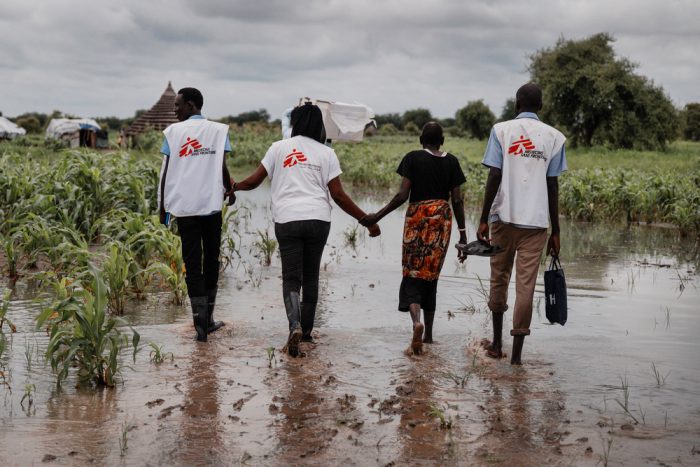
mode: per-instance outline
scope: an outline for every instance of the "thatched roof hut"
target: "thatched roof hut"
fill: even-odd
[[[170,82],[160,98],[152,108],[140,116],[127,128],[126,133],[129,136],[137,135],[149,129],[161,131],[170,125],[178,121],[174,109],[174,103],[176,94]]]

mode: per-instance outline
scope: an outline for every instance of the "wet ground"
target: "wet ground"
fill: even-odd
[[[484,303],[488,285],[488,259],[471,257],[465,267],[458,264],[454,251],[449,254],[440,280],[434,342],[420,358],[403,354],[410,340],[410,318],[395,310],[400,278],[400,245],[403,209],[383,220],[381,238],[370,239],[358,228],[355,248],[351,245],[355,223],[337,208],[322,265],[321,292],[315,344],[304,344],[305,358],[291,359],[280,352],[287,334],[281,295],[280,263],[276,253],[270,267],[263,266],[255,242],[259,228],[272,233],[267,187],[238,197],[239,252],[222,275],[216,315],[228,324],[205,344],[196,344],[188,309],[170,306],[165,292],[128,305],[127,317],[142,335],[142,342],[155,341],[175,357],[160,364],[150,363],[146,348],[115,389],[77,389],[70,381],[58,392],[49,367],[42,362],[47,335],[33,332],[33,318],[41,307],[30,284],[18,282],[8,314],[18,327],[2,360],[9,386],[0,386],[0,465],[28,465],[46,462],[61,465],[510,465],[700,465],[700,295],[697,271],[697,243],[679,238],[676,230],[563,224],[562,255],[569,292],[569,320],[565,326],[550,326],[545,320],[541,275],[537,289],[532,335],[526,339],[522,367],[484,357],[478,342],[490,333],[490,318]],[[22,399],[27,385],[36,385],[32,403]],[[362,206],[377,208],[375,201],[363,200]],[[474,218],[469,225],[470,239],[474,237]],[[504,340],[510,354],[510,338],[506,330]]]

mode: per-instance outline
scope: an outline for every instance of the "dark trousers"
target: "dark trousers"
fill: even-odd
[[[219,275],[219,259],[222,223],[222,213],[218,212],[210,215],[183,217],[177,218],[178,230],[181,239],[183,259],[185,263],[185,278],[188,289],[188,296],[193,297],[200,297],[207,296],[207,290],[216,289]]]
[[[330,230],[330,223],[318,220],[304,220],[285,223],[275,223],[275,233],[279,246],[282,265],[283,293],[285,303],[289,303],[291,293],[303,293],[302,300],[301,321],[302,328],[306,335],[310,333],[313,326],[316,305],[318,301],[318,287],[320,266],[322,255]]]

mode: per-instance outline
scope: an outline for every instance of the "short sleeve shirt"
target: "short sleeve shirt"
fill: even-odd
[[[271,180],[271,191],[273,218],[276,223],[284,223],[303,220],[318,220],[331,222],[331,207],[328,183],[342,173],[339,161],[334,150],[310,138],[302,136],[296,136],[273,143],[261,162]]]
[[[405,155],[396,172],[411,181],[411,188],[409,202],[415,202],[436,199],[448,200],[453,189],[467,181],[458,160],[454,155],[447,153],[442,157],[434,155],[425,150],[416,150]]]
[[[486,166],[501,169],[503,165],[503,150],[495,133],[494,129],[492,129],[483,158],[482,164]],[[565,153],[565,147],[563,144],[561,150],[553,156],[547,170],[547,177],[558,177],[563,172],[568,169]],[[536,114],[529,112],[522,112],[515,118],[533,118],[539,120]]]

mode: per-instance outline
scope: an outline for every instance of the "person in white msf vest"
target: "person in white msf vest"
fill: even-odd
[[[486,186],[482,212],[477,234],[479,240],[503,247],[503,253],[491,257],[490,292],[488,306],[492,313],[493,339],[483,341],[488,357],[503,358],[502,339],[503,315],[508,308],[507,301],[508,288],[514,263],[516,268],[516,293],[511,334],[513,341],[511,364],[520,365],[524,339],[530,332],[534,291],[542,250],[547,244],[547,254],[558,256],[560,248],[560,230],[558,216],[558,176],[567,169],[564,145],[566,138],[561,132],[539,120],[537,114],[542,107],[542,92],[538,85],[528,82],[516,92],[516,109],[519,114],[515,119],[498,123],[492,129],[482,164],[490,168]],[[551,222],[551,233],[547,241],[548,222]]]
[[[225,323],[212,319],[217,292],[222,221],[222,207],[226,192],[230,190],[230,176],[225,163],[225,153],[231,150],[227,125],[207,120],[201,114],[203,99],[201,92],[194,88],[184,88],[179,90],[175,100],[174,110],[179,121],[164,130],[165,137],[161,151],[164,155],[160,179],[159,206],[161,222],[168,225],[171,216],[177,218],[178,231],[181,238],[183,259],[185,263],[185,277],[191,304],[197,342],[207,342],[208,334],[219,329]],[[236,199],[232,196],[228,199],[230,204]]]
[[[233,184],[233,191],[247,191],[257,188],[266,177],[270,176],[272,207],[276,238],[279,243],[282,266],[283,298],[289,325],[289,333],[286,349],[289,356],[296,357],[300,354],[300,341],[311,342],[318,296],[318,288],[321,258],[330,231],[331,211],[331,198],[347,213],[358,220],[366,215],[345,192],[340,181],[341,168],[335,150],[326,146],[325,129],[321,111],[318,106],[307,103],[293,109],[291,116],[292,136],[272,144],[257,169],[248,178]],[[375,224],[367,227],[372,238],[380,234],[380,228]]]

